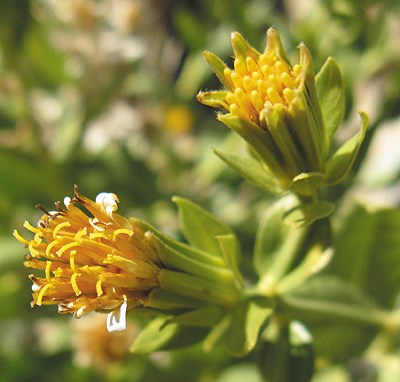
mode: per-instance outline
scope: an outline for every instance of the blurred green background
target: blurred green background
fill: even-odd
[[[143,217],[167,233],[178,235],[175,208],[170,199],[174,194],[187,197],[211,210],[238,233],[246,253],[250,254],[260,213],[270,202],[268,197],[244,182],[212,155],[210,147],[223,146],[235,149],[239,141],[216,121],[214,111],[196,103],[195,96],[200,89],[217,89],[220,85],[201,56],[206,48],[230,62],[230,32],[239,30],[259,51],[264,49],[266,28],[273,26],[278,30],[293,62],[297,62],[297,45],[302,40],[311,51],[317,71],[328,56],[333,56],[342,69],[346,84],[347,118],[337,140],[343,140],[353,133],[357,123],[356,111],[362,109],[370,115],[371,127],[363,153],[365,160],[357,162],[355,170],[345,186],[351,194],[375,204],[398,207],[400,203],[400,153],[397,146],[400,139],[400,5],[399,1],[337,0],[48,0],[0,0],[0,329],[0,381],[191,381],[210,382],[261,381],[251,358],[233,360],[224,355],[203,353],[200,347],[142,357],[126,355],[126,349],[140,324],[131,313],[132,325],[126,336],[114,337],[105,332],[105,316],[85,317],[79,320],[57,315],[55,307],[30,309],[30,282],[22,262],[27,251],[11,236],[14,228],[22,232],[25,219],[34,224],[42,213],[33,207],[39,203],[51,211],[54,202],[72,194],[75,183],[81,192],[93,199],[99,192],[114,192],[120,197],[120,212],[125,215]],[[326,369],[322,366],[314,381],[347,381],[346,367]],[[331,190],[333,199],[349,197],[343,186]],[[249,279],[253,277],[249,258],[243,265]]]

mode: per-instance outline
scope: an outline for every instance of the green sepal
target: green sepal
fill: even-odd
[[[318,220],[325,218],[331,215],[334,211],[334,204],[330,202],[324,201],[317,201],[309,203],[301,203],[286,212],[284,218],[285,223],[292,226],[296,228],[300,228],[311,224]]]
[[[330,159],[327,164],[325,179],[325,184],[331,186],[341,182],[349,172],[356,158],[368,128],[369,122],[368,115],[364,112],[360,112],[361,122],[361,127],[357,134],[356,134],[341,146],[333,155]]]
[[[141,302],[145,308],[150,308],[165,311],[169,311],[173,312],[185,309],[196,309],[204,306],[205,303],[199,300],[172,293],[159,288],[152,290]]]
[[[345,361],[361,353],[367,347],[386,317],[382,311],[360,290],[336,276],[328,275],[319,275],[311,278],[300,286],[294,289],[288,294],[280,295],[277,301],[277,309],[288,318],[300,320],[310,329],[314,336],[314,342],[316,353],[334,361]]]
[[[160,287],[166,291],[170,292],[190,298],[197,299],[209,303],[225,307],[230,307],[236,304],[239,298],[239,292],[234,286],[230,287],[226,285],[222,285],[218,283],[195,276],[167,269],[162,269],[157,276]]]
[[[220,267],[214,267],[197,260],[197,259],[188,257],[175,250],[167,245],[155,235],[150,232],[146,232],[146,237],[151,244],[157,249],[157,253],[162,264],[165,268],[178,271],[221,284],[228,285],[233,285],[233,278],[232,273],[228,269]]]
[[[225,63],[216,55],[213,53],[209,51],[204,51],[203,56],[214,72],[217,76],[220,81],[225,87],[227,89],[232,90],[232,86],[231,85],[226,79],[224,73],[224,71],[227,67]]]
[[[212,151],[222,160],[238,173],[246,180],[250,183],[263,190],[276,195],[283,193],[283,189],[276,183],[274,178],[266,167],[256,159],[250,156],[238,155],[216,149]]]
[[[267,328],[265,338],[261,343],[257,356],[257,363],[260,371],[266,382],[309,382],[313,376],[314,370],[314,353],[312,341],[312,337],[304,326],[300,322],[292,321],[288,325],[284,324],[280,326],[273,324]]]
[[[257,343],[261,329],[272,314],[273,309],[270,301],[264,298],[254,298],[242,302],[236,306],[217,324],[204,341],[204,346],[206,350],[210,350],[216,347],[223,347],[231,356],[241,357],[246,355],[254,348]]]
[[[205,105],[210,106],[216,108],[222,108],[228,111],[229,111],[229,106],[226,100],[227,91],[221,90],[219,91],[213,91],[199,92],[196,97],[199,102]]]
[[[202,308],[183,313],[172,318],[171,322],[181,325],[190,326],[199,326],[212,327],[216,325],[223,318],[224,310],[219,307],[215,306],[209,306]]]
[[[314,195],[316,190],[322,183],[324,178],[324,174],[317,172],[311,172],[309,173],[302,173],[296,176],[288,188],[294,193],[306,196],[310,196]]]
[[[260,224],[256,237],[255,247],[253,259],[254,268],[258,275],[262,277],[260,289],[268,288],[268,282],[272,285],[285,274],[286,270],[291,267],[293,259],[295,258],[305,239],[307,232],[307,228],[298,229],[283,223],[283,219],[287,210],[287,207],[293,203],[294,198],[288,196],[279,200],[270,207],[265,213]]]
[[[324,168],[324,159],[323,148],[325,144],[321,137],[320,128],[314,112],[314,106],[310,105],[311,101],[310,96],[307,89],[303,89],[289,105],[286,122],[290,129],[293,138],[292,139],[301,150],[303,158],[302,159],[302,165],[306,170],[306,172],[322,172]]]
[[[231,42],[234,53],[235,58],[237,58],[242,61],[246,62],[246,57],[250,57],[254,60],[257,61],[260,54],[260,53],[249,44],[240,33],[236,32],[232,32],[231,35]]]
[[[229,227],[218,220],[209,212],[199,206],[188,200],[180,197],[176,196],[172,198],[173,202],[177,204],[179,211],[179,220],[182,231],[185,237],[191,245],[214,256],[223,258],[223,254],[221,253],[219,244],[215,237],[222,235],[233,234],[232,230]]]
[[[255,153],[260,159],[265,164],[278,180],[280,184],[287,185],[291,181],[290,176],[284,168],[282,168],[282,163],[284,163],[284,159],[281,155],[270,134],[267,130],[263,130],[258,126],[251,122],[243,119],[231,114],[219,114],[217,119],[233,130],[247,142],[253,149]]]
[[[328,148],[326,144],[327,139],[326,139],[322,112],[317,93],[313,61],[310,52],[302,42],[299,46],[300,60],[300,64],[304,71],[304,80],[299,88],[301,89],[303,84],[306,89],[302,89],[304,95],[307,102],[307,109],[309,109],[311,113],[313,122],[312,126],[315,128],[315,133],[317,136],[317,140],[321,154],[321,159],[326,156]]]
[[[273,28],[269,28],[267,32],[266,47],[265,51],[267,55],[271,55],[272,56],[276,55],[278,57],[283,61],[290,67],[291,67],[291,65],[281,41],[279,33]]]
[[[282,156],[283,160],[282,164],[286,169],[290,178],[306,170],[307,166],[304,159],[304,155],[299,151],[299,147],[293,138],[293,133],[291,127],[288,123],[288,111],[285,105],[279,104],[275,104],[270,107],[263,109],[260,114],[261,123],[265,123],[270,134],[278,149]],[[296,125],[297,130],[301,128]]]
[[[161,232],[151,225],[143,220],[134,218],[130,218],[129,221],[134,225],[139,225],[144,232],[148,231],[150,232],[160,239],[163,243],[189,258],[197,260],[205,264],[209,264],[210,266],[214,266],[225,267],[225,263],[222,257],[216,256],[213,255],[180,242],[173,238]]]
[[[315,78],[317,92],[321,108],[324,123],[325,133],[327,141],[326,144],[329,149],[330,140],[342,122],[345,110],[345,97],[342,76],[339,68],[335,61],[330,56],[324,64]]]
[[[172,316],[159,316],[149,322],[147,326],[141,330],[131,346],[130,351],[135,354],[148,354],[156,351],[165,350],[171,350],[189,346],[202,340],[208,333],[209,329],[205,327],[201,327],[185,326],[170,322]]]

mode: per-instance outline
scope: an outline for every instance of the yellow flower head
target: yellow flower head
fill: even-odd
[[[56,203],[57,211],[48,212],[41,208],[46,213],[40,218],[37,228],[25,222],[24,226],[35,235],[32,240],[27,240],[14,230],[14,236],[28,247],[30,253],[25,263],[25,267],[44,271],[44,278],[31,275],[33,295],[32,305],[58,304],[60,313],[73,313],[77,318],[91,310],[110,311],[118,311],[118,316],[110,314],[107,321],[109,329],[124,330],[126,310],[135,306],[153,289],[158,286],[157,275],[160,269],[157,254],[147,240],[144,231],[134,223],[116,213],[118,199],[115,194],[100,193],[94,202],[78,193],[75,187],[74,198],[64,198],[65,209],[61,208],[60,203]]]
[[[300,59],[299,64],[291,65],[283,48],[279,35],[276,30],[270,28],[267,33],[267,43],[264,52],[260,53],[248,44],[238,32],[232,33],[231,39],[234,56],[234,66],[230,68],[214,54],[207,51],[203,55],[225,88],[224,90],[200,92],[197,97],[200,102],[206,105],[223,109],[227,112],[218,115],[218,119],[232,129],[251,145],[258,157],[273,175],[280,187],[287,188],[299,174],[314,172],[323,173],[327,148],[327,144],[320,107],[316,91],[314,70],[311,55],[303,43],[299,45]]]

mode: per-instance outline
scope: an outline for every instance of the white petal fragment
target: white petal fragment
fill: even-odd
[[[124,301],[120,308],[113,311],[108,314],[107,319],[107,328],[108,332],[117,332],[124,331],[126,328],[126,319],[127,303],[128,302]]]
[[[96,199],[96,203],[100,205],[108,215],[110,215],[118,209],[117,204],[119,201],[118,196],[112,193],[101,193],[97,195]]]

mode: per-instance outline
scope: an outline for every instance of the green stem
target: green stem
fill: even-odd
[[[276,283],[284,276],[294,263],[299,251],[303,244],[306,236],[308,232],[308,228],[302,228],[293,231],[291,235],[289,236],[280,250],[280,253],[275,262],[271,266],[267,273],[262,277],[258,285],[259,292],[264,292],[267,294],[274,293]]]
[[[393,321],[391,312],[386,312],[377,308],[365,307],[357,307],[339,302],[314,301],[304,298],[289,296],[281,296],[277,301],[277,309],[282,313],[289,316],[292,319],[299,319],[307,322],[308,318],[312,320],[316,317],[323,318],[329,318],[333,320],[340,320],[357,324],[362,324],[370,326],[387,328]]]

